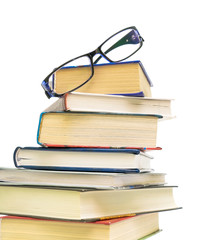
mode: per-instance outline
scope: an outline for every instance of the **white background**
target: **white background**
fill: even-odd
[[[53,100],[47,99],[40,85],[45,76],[55,67],[69,59],[91,51],[103,42],[106,38],[125,27],[136,26],[145,40],[144,45],[140,51],[129,60],[141,60],[154,84],[152,91],[154,97],[174,98],[176,105],[176,119],[160,123],[158,127],[158,138],[157,145],[163,147],[162,151],[151,153],[155,158],[152,162],[153,167],[158,171],[167,173],[167,180],[170,184],[179,185],[175,195],[178,204],[183,207],[183,210],[160,213],[160,227],[164,231],[151,239],[198,239],[199,220],[194,218],[199,217],[199,164],[200,160],[198,152],[199,146],[199,103],[200,81],[199,61],[200,47],[200,21],[198,1],[170,0],[166,1],[150,0],[114,1],[110,0],[92,1],[87,0],[81,1],[42,0],[26,1],[19,0],[15,1],[0,1],[0,67],[1,71],[0,80],[1,85],[0,104],[1,111],[0,120],[0,151],[1,156],[0,163],[1,167],[13,167],[13,151],[18,146],[37,146],[36,137],[39,115]]]

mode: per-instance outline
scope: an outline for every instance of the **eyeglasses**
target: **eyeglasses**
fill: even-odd
[[[116,33],[110,37],[105,41],[95,50],[87,54],[82,55],[76,58],[69,60],[53,70],[42,82],[42,86],[48,98],[61,96],[66,93],[74,91],[86,84],[94,75],[94,65],[96,64],[103,58],[112,63],[116,63],[125,60],[131,56],[135,53],[142,47],[144,39],[140,35],[136,27],[128,27]],[[60,90],[56,85],[56,80],[60,74],[61,76],[61,85]],[[67,68],[68,70],[67,74],[62,75],[62,70]],[[97,54],[99,54],[98,58],[93,62],[93,57]],[[81,69],[81,74],[79,73]]]

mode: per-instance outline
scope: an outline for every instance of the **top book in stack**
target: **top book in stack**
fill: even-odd
[[[129,62],[115,63],[110,63],[94,65],[94,75],[90,81],[76,91],[81,92],[90,93],[107,94],[117,94],[129,96],[147,97],[151,97],[151,86],[153,86],[151,81],[147,74],[147,73],[142,64],[141,61],[133,61]],[[52,86],[55,92],[59,94],[66,92],[67,87],[69,87],[71,81],[75,82],[78,81],[82,73],[87,66],[79,68],[80,67],[64,67],[57,71],[54,75],[53,79]]]

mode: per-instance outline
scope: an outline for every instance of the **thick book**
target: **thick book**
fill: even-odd
[[[64,171],[36,170],[30,169],[4,168],[0,168],[0,182],[7,182],[22,185],[54,186],[86,188],[107,189],[123,189],[133,187],[144,186],[161,185],[165,185],[165,174],[163,173],[115,173],[93,172],[86,172]]]
[[[147,236],[150,236],[155,233],[159,232],[159,218],[158,213],[153,213],[151,214],[145,214],[136,216],[97,221],[95,222],[87,222],[65,221],[46,220],[44,219],[30,218],[11,216],[7,216],[0,218],[1,226],[0,235],[2,240],[31,240],[35,239],[40,240],[58,240],[71,239],[98,240],[137,240]]]
[[[130,62],[111,63],[101,64],[96,64],[94,67],[94,75],[90,81],[83,86],[76,91],[78,92],[92,93],[109,94],[120,94],[124,95],[129,96],[151,97],[151,89],[152,83],[141,61],[132,61]],[[68,90],[71,83],[74,87],[74,83],[77,82],[77,87],[80,83],[80,77],[86,69],[84,68],[89,68],[89,66],[84,66],[82,67],[64,67],[59,70],[55,73],[53,78],[52,87],[57,94],[62,94]]]
[[[137,149],[118,149],[114,148],[110,149],[94,148],[55,148],[33,147],[17,147],[14,152],[14,162],[16,167],[20,168],[20,167],[32,169],[56,170],[87,171],[93,171],[116,172],[114,171],[123,172],[144,172],[151,171],[151,161],[152,157],[148,154]]]
[[[81,112],[52,112],[48,113],[44,112],[40,115],[40,119],[38,129],[37,140],[38,144],[45,146],[65,147],[79,147],[83,146],[98,147],[127,148],[127,147],[138,148],[156,148],[157,130],[158,119],[163,117],[159,115],[152,115],[120,114],[97,112],[99,113]]]
[[[162,115],[164,119],[169,119],[174,117],[172,112],[173,108],[173,100],[171,99],[154,98],[140,97],[131,97],[112,95],[85,93],[72,92],[74,93],[69,93],[64,95],[58,99],[52,104],[43,111],[46,112],[54,112],[69,111],[92,112],[106,112],[121,113],[144,114],[153,114]]]
[[[17,184],[5,182],[0,182],[0,214],[9,215],[25,216],[47,218],[78,220],[90,220],[99,219],[107,217],[111,217],[120,216],[128,214],[136,214],[147,213],[177,209],[177,206],[174,200],[173,193],[173,187],[167,186],[162,186],[122,189],[109,190],[76,188],[72,188],[44,186],[22,186]]]

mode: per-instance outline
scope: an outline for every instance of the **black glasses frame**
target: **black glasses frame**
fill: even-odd
[[[134,54],[142,47],[144,39],[141,37],[136,27],[132,26],[119,31],[111,36],[107,39],[95,50],[91,52],[72,59],[64,63],[58,67],[53,70],[43,81],[42,84],[41,84],[44,90],[46,95],[48,98],[55,97],[59,97],[65,94],[76,90],[84,85],[93,77],[94,73],[94,65],[103,57],[108,61],[112,63],[119,62],[123,61],[130,57]],[[91,71],[91,76],[84,82],[78,86],[73,89],[62,94],[58,94],[50,87],[49,82],[50,77],[57,71],[67,64],[79,58],[84,57],[84,56],[88,57],[90,61]],[[126,35],[118,41],[108,49],[104,53],[101,48],[107,41],[116,35],[128,29],[133,29],[137,33],[139,42],[139,46],[133,53],[126,57],[120,60],[116,61],[111,60],[110,58],[106,56],[106,52],[107,53],[118,47],[128,43],[132,44],[131,39],[127,39],[127,38],[129,34]],[[93,58],[96,54],[100,54],[100,55],[93,63]]]

